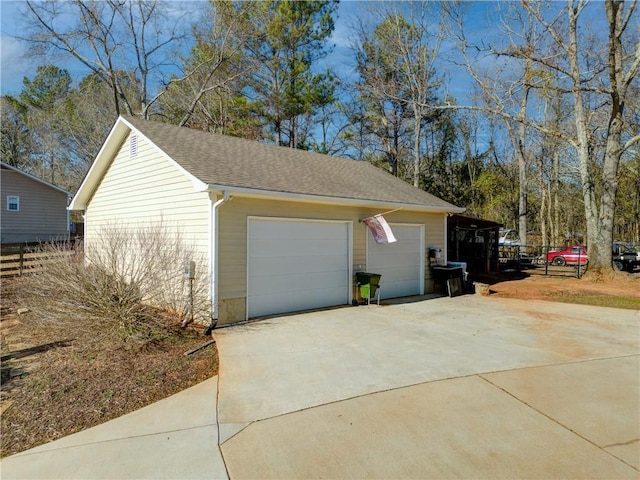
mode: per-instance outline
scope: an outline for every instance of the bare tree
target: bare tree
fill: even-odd
[[[411,2],[409,6],[409,21],[405,20],[403,16],[391,13],[387,17],[390,23],[393,45],[397,51],[397,55],[400,61],[398,66],[402,74],[402,80],[405,84],[405,90],[406,100],[410,106],[413,116],[413,135],[414,139],[413,154],[413,183],[417,188],[420,183],[422,150],[421,145],[422,137],[421,128],[423,123],[428,116],[433,116],[433,110],[424,106],[429,103],[435,98],[435,90],[441,85],[441,80],[436,77],[434,62],[437,58],[444,35],[445,18],[443,9],[438,12],[434,9],[435,3]],[[432,20],[435,16],[439,17],[436,33],[432,32]]]
[[[161,85],[164,70],[171,66],[170,48],[185,37],[180,31],[182,19],[171,21],[166,13],[167,4],[161,1],[77,0],[62,2],[55,0],[37,1],[27,0],[25,4],[30,27],[24,39],[31,43],[34,54],[46,56],[59,54],[72,57],[108,85],[111,90],[116,115],[123,113],[149,118],[153,103],[164,91]],[[70,23],[68,18],[76,18],[75,24]],[[155,80],[157,85],[151,84]]]
[[[612,271],[613,220],[616,207],[616,193],[618,185],[618,172],[621,159],[640,139],[639,132],[625,133],[627,118],[625,109],[632,82],[637,79],[640,66],[640,43],[638,39],[639,23],[635,0],[626,5],[623,0],[607,0],[596,5],[604,5],[606,30],[601,39],[605,45],[601,50],[591,36],[581,35],[581,26],[590,22],[587,13],[594,14],[587,0],[568,0],[565,8],[559,9],[553,4],[522,1],[521,6],[540,27],[541,38],[530,48],[514,48],[494,53],[527,63],[537,70],[553,74],[557,81],[544,86],[571,100],[573,129],[556,130],[533,118],[523,119],[496,107],[461,107],[481,110],[514,121],[521,122],[541,133],[553,136],[565,142],[573,148],[577,155],[589,244],[590,268],[597,272]]]
[[[33,149],[33,140],[28,127],[24,122],[22,109],[20,104],[11,97],[2,96],[0,99],[0,128],[1,148],[0,153],[3,161],[9,164],[25,170],[29,165],[30,155]]]
[[[161,101],[164,115],[168,115],[181,126],[187,125],[206,130],[213,130],[219,133],[237,133],[241,131],[248,137],[252,136],[246,128],[229,125],[233,108],[240,109],[236,102],[243,103],[238,97],[243,86],[242,79],[257,68],[257,63],[243,52],[244,45],[248,38],[256,35],[247,23],[250,6],[247,2],[235,5],[230,2],[212,2],[192,30],[195,43],[188,56],[181,60],[182,75],[173,78],[169,87],[169,95],[164,95]],[[246,111],[231,120],[246,125]]]
[[[528,153],[531,133],[528,127],[532,94],[537,80],[533,62],[527,59],[520,63],[513,61],[505,60],[505,57],[512,57],[521,51],[531,51],[536,49],[541,35],[533,17],[507,3],[506,9],[502,11],[501,27],[509,44],[504,48],[472,45],[466,35],[462,16],[457,16],[457,35],[464,66],[482,93],[481,97],[484,111],[500,118],[504,125],[518,164],[518,228],[521,245],[527,245],[527,239],[529,208],[529,172],[531,160]],[[469,55],[469,50],[481,51],[485,54],[503,60],[494,62],[494,71],[481,70],[476,59]]]
[[[370,119],[369,124],[378,123],[386,141],[386,148],[392,173],[398,175],[399,135],[405,124],[413,140],[412,153],[413,158],[409,177],[417,188],[420,184],[424,149],[423,124],[434,115],[433,109],[428,107],[436,99],[436,91],[443,81],[436,74],[435,65],[444,36],[445,10],[435,3],[416,2],[373,4],[369,21],[361,21],[358,26],[360,44],[356,46],[357,68],[362,78],[356,87],[360,93],[360,97],[378,109],[378,119]],[[375,114],[375,108],[371,108],[368,113]]]
[[[564,11],[566,18],[566,32],[560,24],[547,20],[535,5],[523,1],[523,6],[542,24],[558,50],[563,53],[564,61],[558,61],[539,52],[533,52],[526,56],[532,61],[544,68],[563,73],[568,79],[567,93],[572,96],[575,132],[568,142],[577,150],[584,203],[591,267],[601,271],[612,269],[613,220],[616,208],[616,197],[620,161],[625,152],[640,140],[640,132],[632,136],[625,136],[625,106],[630,85],[637,77],[640,66],[640,41],[636,38],[639,24],[635,0],[625,9],[625,2],[618,0],[605,0],[604,5],[608,30],[606,37],[605,61],[594,61],[594,70],[584,72],[585,60],[591,48],[579,34],[579,23],[589,2],[584,0],[569,0]],[[601,135],[604,145],[603,151],[598,151],[592,140],[595,132]],[[593,168],[598,155],[602,155],[601,169]],[[598,95],[598,102],[586,102],[590,94]],[[606,112],[606,121],[599,120],[596,110],[601,115]]]

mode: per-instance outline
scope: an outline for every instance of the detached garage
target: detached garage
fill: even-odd
[[[382,274],[381,293],[383,298],[420,294],[433,289],[429,269],[425,267],[428,248],[439,248],[446,253],[446,217],[464,210],[412,186],[367,162],[322,155],[128,117],[119,117],[69,208],[85,214],[85,248],[90,248],[104,226],[118,224],[131,229],[157,222],[177,232],[206,258],[209,290],[211,320],[221,325],[258,317],[324,307],[351,304],[355,272],[364,270]],[[398,242],[378,246],[361,220],[387,210],[395,210],[386,217]]]

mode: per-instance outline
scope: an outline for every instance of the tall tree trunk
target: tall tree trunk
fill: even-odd
[[[598,270],[612,265],[611,250],[609,249],[607,263],[604,251],[608,242],[610,248],[612,241],[606,242],[606,232],[601,232],[598,216],[598,210],[596,198],[595,181],[591,169],[592,159],[589,144],[590,137],[588,129],[588,121],[586,109],[584,104],[581,80],[581,72],[578,55],[578,44],[577,23],[580,10],[574,6],[573,0],[569,0],[568,13],[569,20],[568,24],[570,45],[568,50],[572,81],[572,93],[574,101],[574,117],[577,143],[576,147],[579,163],[579,168],[585,212],[589,250],[589,256],[590,266]],[[604,249],[602,244],[605,240]]]
[[[527,236],[528,182],[526,152],[526,127],[525,122],[527,111],[528,98],[530,87],[525,84],[523,95],[521,99],[519,112],[516,119],[518,123],[518,131],[516,132],[510,118],[504,121],[510,139],[515,151],[518,163],[519,181],[519,197],[518,222],[520,245],[527,245]],[[528,64],[524,71],[528,72],[529,68]],[[526,72],[524,77],[526,79],[528,74]]]
[[[554,245],[557,231],[554,222],[554,203],[552,193],[552,188],[551,184],[549,184],[545,193],[548,198],[547,219],[547,223],[549,226],[549,233],[548,238],[544,239],[542,243],[544,245]]]
[[[541,201],[539,217],[540,225],[540,229],[542,244],[547,244],[547,222],[549,207],[547,204],[547,198],[545,185],[544,172],[544,156],[542,156],[540,163],[540,177],[539,181],[540,189],[540,197]]]
[[[560,242],[560,208],[558,191],[559,193],[559,173],[560,155],[557,149],[554,153],[553,166],[553,178],[552,182],[553,202],[553,231],[551,241],[552,245],[559,246]]]
[[[520,150],[517,155],[518,157],[519,181],[519,210],[518,214],[519,218],[519,232],[520,244],[524,246],[527,245],[527,232],[528,226],[527,222],[528,208],[528,185],[527,164],[524,149],[524,145],[522,145]],[[524,135],[524,125],[522,125],[521,131],[521,135]],[[524,137],[520,136],[520,141],[523,142]]]
[[[609,28],[607,50],[608,48],[609,92],[611,109],[607,128],[601,186],[602,190],[599,204],[596,196],[595,179],[590,167],[592,160],[589,145],[588,121],[581,90],[581,73],[578,60],[577,25],[578,9],[572,8],[573,1],[569,3],[569,19],[570,59],[576,115],[575,119],[578,137],[578,152],[589,243],[589,256],[590,268],[600,272],[612,269],[613,223],[616,205],[616,196],[618,184],[618,171],[623,149],[622,137],[624,100],[627,88],[636,72],[631,71],[625,80],[622,63],[623,53],[621,36],[625,25],[623,18],[624,3],[618,0],[606,0],[605,9]]]
[[[530,88],[528,84],[529,80],[529,73],[531,69],[531,62],[527,61],[525,67],[524,80],[525,84],[518,116],[519,121],[518,146],[517,152],[519,176],[519,232],[520,244],[523,246],[527,245],[527,232],[528,226],[527,222],[528,208],[528,179],[526,153],[526,126],[524,122],[527,112],[528,99]]]
[[[415,187],[419,187],[420,175],[420,151],[421,129],[421,124],[422,116],[420,111],[420,107],[414,103],[414,119],[415,125],[414,130],[414,154],[413,177],[413,184]]]

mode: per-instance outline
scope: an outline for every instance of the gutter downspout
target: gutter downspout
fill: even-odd
[[[69,208],[71,201],[71,197],[67,197],[66,218],[66,237],[67,235],[66,241],[70,241],[71,238],[70,233],[71,235],[70,226],[70,212]]]
[[[211,323],[205,332],[205,335],[209,335],[216,325],[218,320],[218,284],[217,280],[218,274],[218,245],[219,241],[218,218],[218,210],[221,205],[231,199],[228,190],[223,190],[221,198],[216,200],[216,192],[209,191],[210,206],[209,217],[209,253],[208,272],[210,281],[209,292],[209,298],[211,306]]]

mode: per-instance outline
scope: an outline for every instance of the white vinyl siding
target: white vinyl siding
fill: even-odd
[[[248,257],[247,290],[248,294],[247,305],[248,317],[297,311],[349,303],[351,281],[350,264],[351,226],[350,222],[343,222],[291,219],[249,218],[247,245]]]
[[[424,251],[424,226],[418,225],[395,224],[391,222],[390,226],[397,241],[389,244],[377,244],[371,233],[367,228],[367,272],[382,274],[380,282],[381,287],[380,292],[381,298],[392,298],[404,296],[424,294],[424,268],[425,264]]]
[[[190,179],[172,162],[166,158],[152,145],[138,135],[137,142],[137,154],[131,158],[129,138],[124,142],[90,201],[85,213],[85,236],[88,243],[104,229],[115,225],[133,228],[161,222],[169,229],[179,231],[185,243],[195,246],[199,252],[208,255],[209,204],[208,193],[196,191]]]

